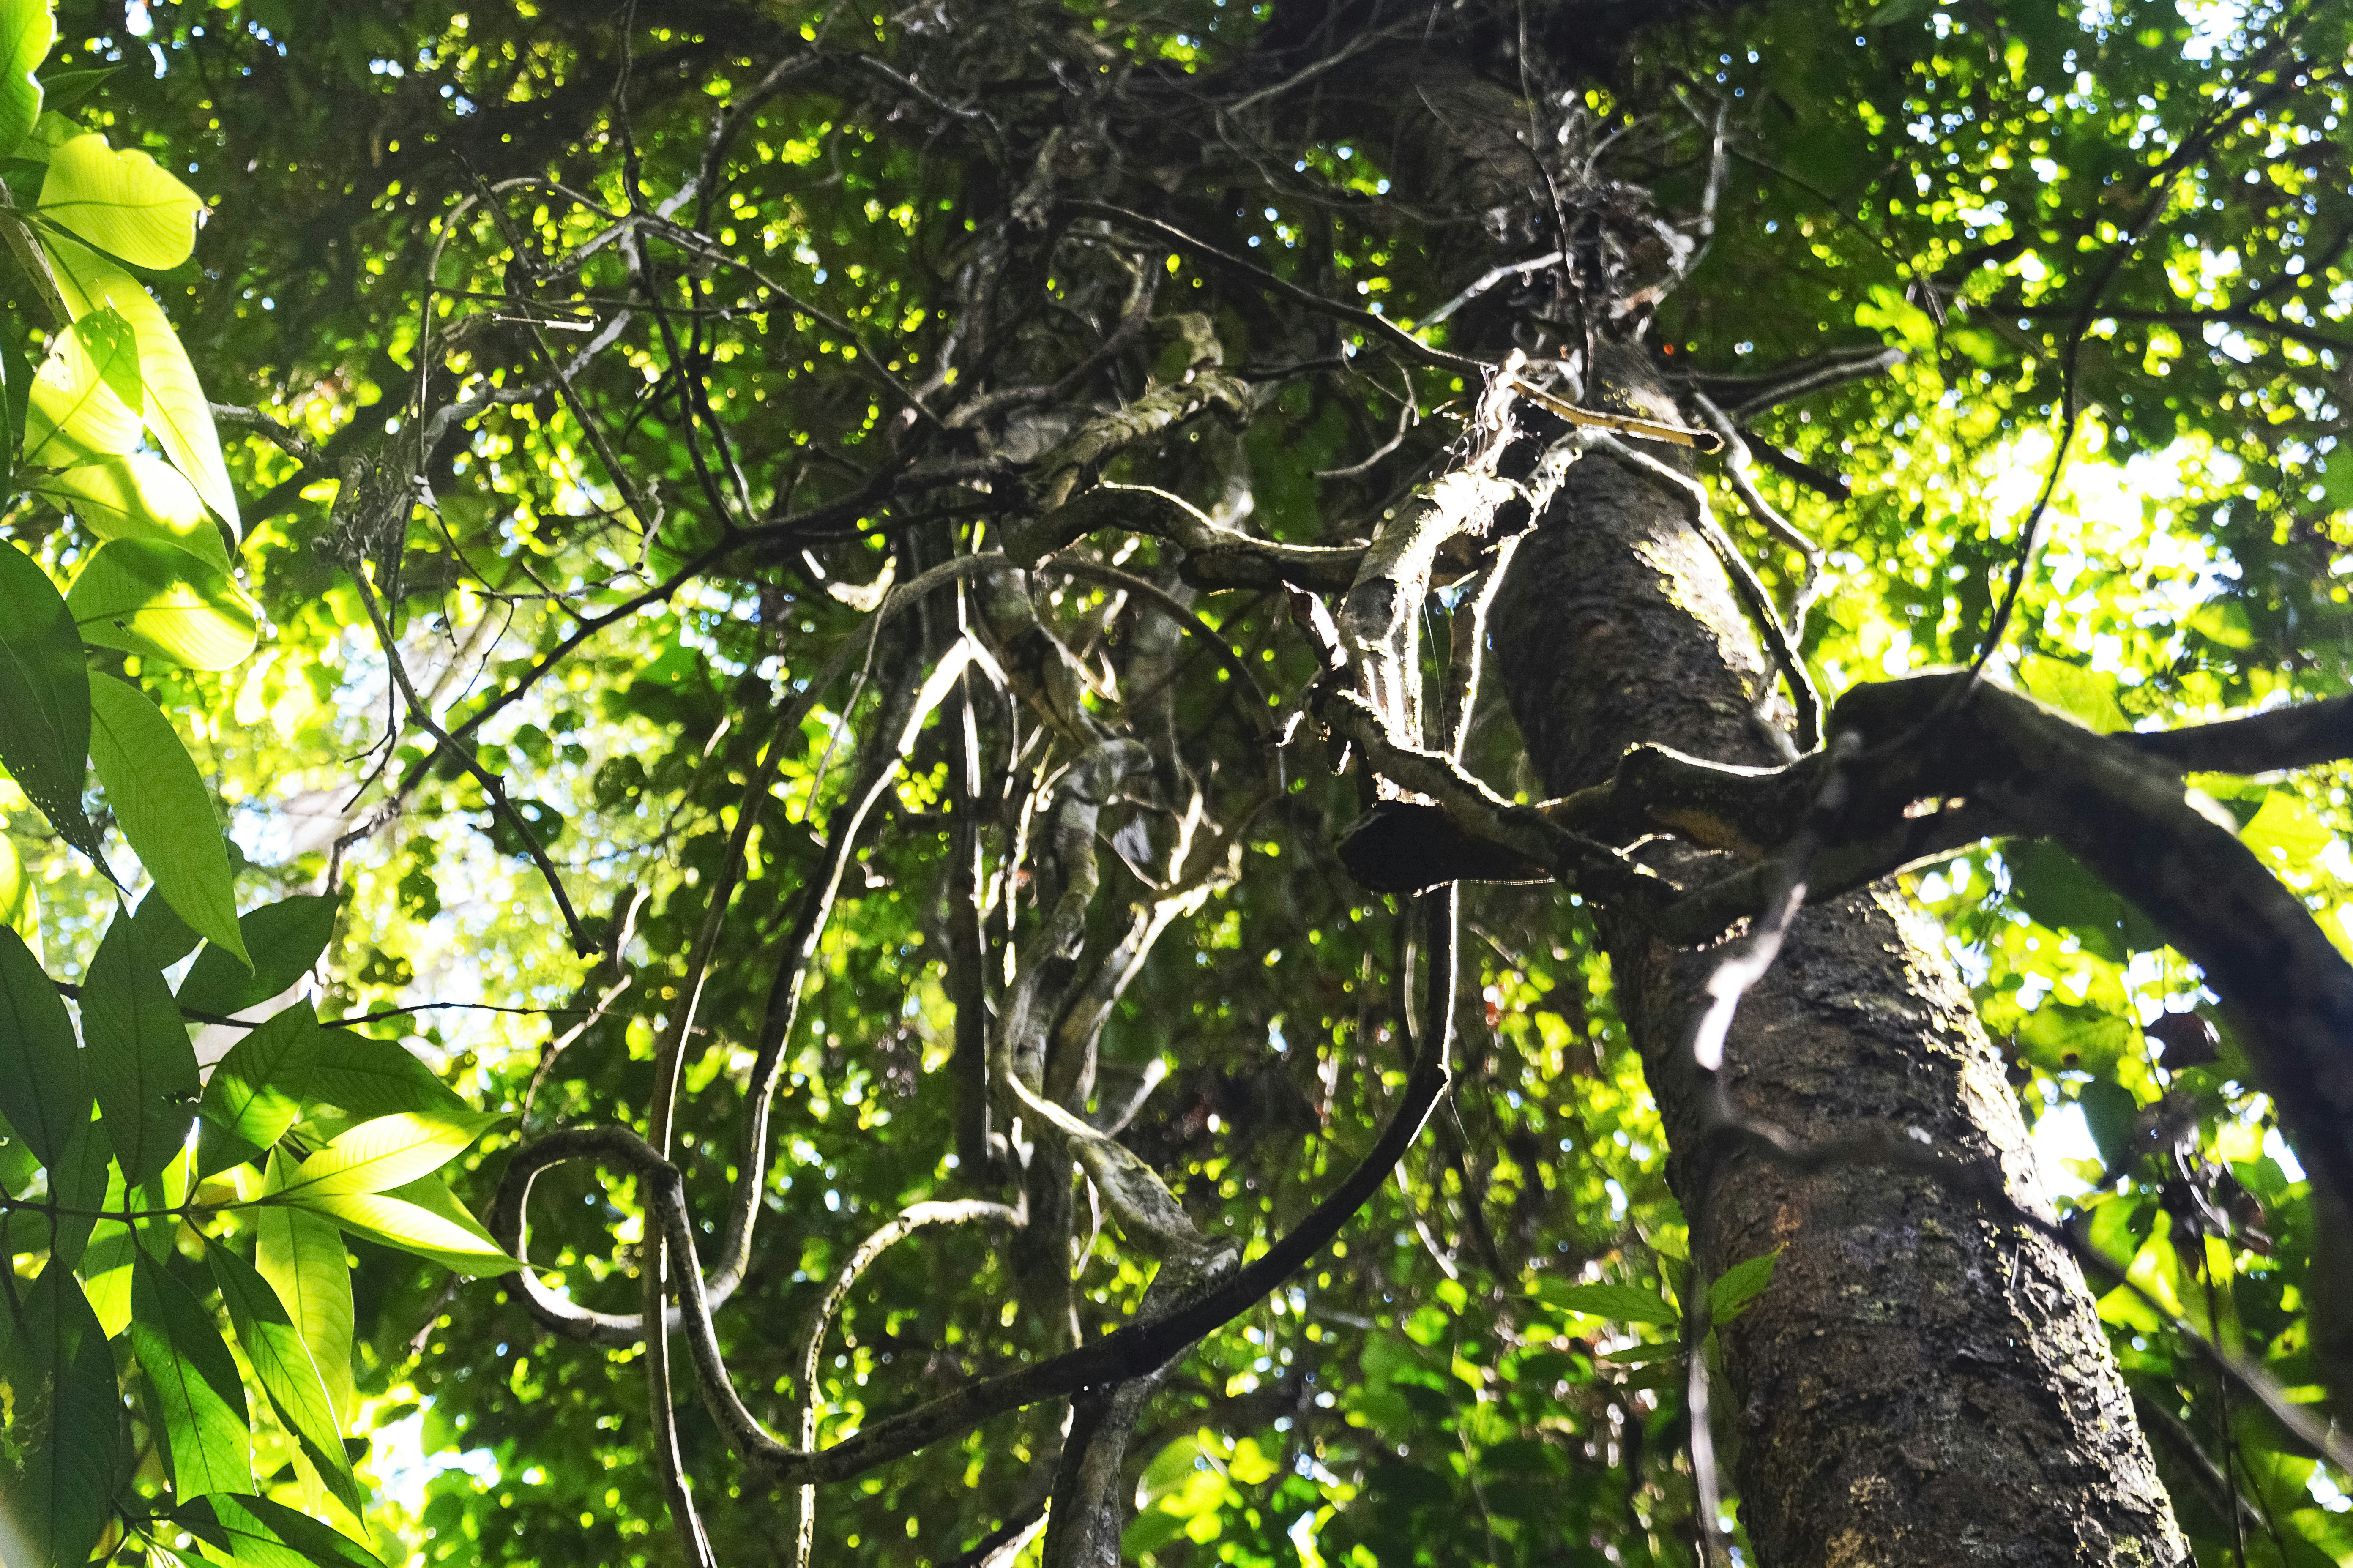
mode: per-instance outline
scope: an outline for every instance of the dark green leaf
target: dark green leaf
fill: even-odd
[[[187,925],[227,952],[237,952],[243,945],[235,903],[234,881],[224,836],[211,794],[172,723],[139,689],[111,675],[94,673],[89,678],[93,721],[90,755],[103,790],[124,836],[153,878],[157,888]]]
[[[51,1244],[53,1254],[69,1268],[79,1266],[97,1221],[96,1210],[119,1207],[125,1194],[118,1169],[112,1165],[106,1138],[96,1121],[85,1121],[49,1170],[51,1196],[62,1211],[57,1216]]]
[[[13,501],[16,493],[16,475],[23,443],[26,405],[30,395],[32,370],[15,334],[0,326],[0,409],[5,409],[6,422],[5,429],[0,429],[0,502]]]
[[[281,1504],[259,1497],[216,1495],[174,1510],[174,1521],[219,1552],[231,1556],[245,1568],[385,1568],[365,1547],[327,1526]]]
[[[215,1067],[199,1109],[207,1129],[199,1163],[206,1173],[253,1159],[276,1142],[299,1116],[318,1067],[322,1039],[310,1002],[299,1000],[248,1032]]]
[[[106,1131],[129,1184],[136,1187],[159,1173],[182,1148],[200,1087],[196,1059],[170,988],[127,909],[112,920],[83,980],[81,1007],[88,1073],[101,1110]]]
[[[312,1100],[339,1108],[358,1121],[407,1112],[447,1118],[469,1115],[472,1109],[401,1044],[344,1030],[328,1029],[322,1053],[320,1070],[312,1087]]]
[[[1716,1279],[1710,1287],[1710,1310],[1713,1321],[1719,1324],[1731,1322],[1770,1285],[1779,1251],[1778,1247],[1772,1252],[1737,1263]]]
[[[140,1252],[133,1262],[131,1332],[132,1347],[154,1395],[152,1409],[164,1428],[175,1494],[183,1500],[213,1492],[249,1492],[255,1488],[250,1460],[249,1415],[240,1375],[208,1310],[161,1265]]]
[[[0,762],[61,836],[106,870],[97,831],[82,805],[91,721],[80,637],[66,604],[37,563],[12,544],[0,549]]]
[[[45,99],[44,108],[63,114],[71,110],[107,80],[125,68],[118,65],[91,68],[58,70],[39,78]]]
[[[290,989],[316,964],[332,936],[337,904],[332,897],[302,894],[248,911],[238,921],[244,943],[252,960],[250,973],[232,953],[210,945],[199,955],[179,989],[181,1005],[216,1014],[233,1014],[270,999]]]
[[[2094,1081],[2083,1085],[2078,1096],[2087,1128],[2105,1164],[2113,1171],[2129,1154],[2140,1108],[2132,1092],[2110,1081]]]
[[[15,931],[0,926],[0,1112],[45,1166],[54,1166],[69,1141],[89,1122],[93,1100],[70,1018],[52,982]]]
[[[26,1295],[23,1316],[0,1355],[0,1371],[11,1394],[5,1447],[0,1448],[0,1509],[37,1564],[70,1564],[84,1562],[112,1511],[111,1500],[122,1415],[112,1353],[78,1281],[65,1265],[53,1259]]]
[[[195,951],[203,937],[187,926],[172,908],[169,901],[153,889],[142,898],[132,915],[138,928],[150,960],[167,969]]]
[[[320,1372],[284,1305],[266,1279],[226,1245],[209,1246],[206,1254],[241,1346],[280,1420],[333,1494],[356,1515],[364,1502],[347,1459],[333,1406]]]

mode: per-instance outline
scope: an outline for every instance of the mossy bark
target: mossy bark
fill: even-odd
[[[1730,1389],[1718,1392],[1718,1430],[1738,1486],[1744,1523],[1767,1568],[1918,1564],[2183,1563],[2188,1554],[2079,1269],[2049,1241],[1924,1176],[1858,1164],[1799,1177],[1746,1153],[1702,1163],[1703,1104],[1688,1044],[1717,952],[1676,952],[1606,914],[1599,924],[1626,1021],[1659,1103],[1672,1147],[1668,1179],[1687,1211],[1703,1216],[1694,1256],[1711,1271],[1778,1248],[1774,1283],[1723,1335]],[[1751,712],[1764,659],[1719,564],[1664,488],[1603,455],[1578,462],[1519,556],[1495,612],[1494,653],[1533,763],[1556,794],[1599,782],[1628,746],[1646,740],[1729,763],[1776,761]],[[1888,1127],[2001,1166],[2019,1202],[2044,1209],[2028,1136],[1994,1052],[1930,922],[1884,886],[1804,912],[1774,969],[1744,1002],[1725,1055],[1725,1087],[1737,1109],[1809,1140]],[[1619,388],[1636,411],[1671,416],[1663,398]],[[1669,850],[1676,873],[1704,875],[1705,857]],[[1617,369],[1622,384],[1644,379],[1630,361]]]

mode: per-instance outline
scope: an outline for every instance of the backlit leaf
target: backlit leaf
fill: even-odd
[[[0,0],[0,157],[15,153],[42,111],[43,88],[32,74],[47,54],[55,33],[50,6],[45,0]]]
[[[297,1207],[272,1205],[254,1210],[257,1268],[276,1290],[311,1352],[340,1418],[347,1424],[355,1411],[351,1359],[355,1314],[346,1250],[336,1225],[320,1215]],[[270,1155],[269,1191],[281,1187],[293,1168],[281,1151]]]
[[[76,137],[53,151],[39,198],[39,212],[96,247],[138,268],[163,271],[185,260],[193,251],[195,226],[203,204],[195,193],[142,151],[110,148],[104,137],[94,133]]]
[[[200,1087],[196,1062],[182,1017],[160,967],[150,959],[127,909],[113,918],[84,976],[80,1003],[88,1076],[101,1110],[102,1124],[129,1184],[139,1185],[158,1173],[182,1149]]]
[[[177,470],[161,459],[140,453],[103,458],[38,478],[31,488],[59,506],[72,511],[86,528],[102,539],[150,538],[176,545],[226,573],[230,564],[218,530],[194,489]]]
[[[47,246],[69,309],[78,317],[110,304],[130,320],[137,334],[146,400],[143,423],[168,457],[192,482],[207,505],[236,532],[241,531],[236,495],[225,464],[207,402],[185,352],[160,308],[135,279],[110,262],[69,240]]]
[[[320,1034],[310,1002],[299,1000],[248,1033],[214,1068],[200,1107],[200,1114],[228,1141],[217,1153],[208,1142],[201,1164],[206,1172],[253,1158],[276,1142],[297,1119],[318,1061]]]
[[[133,1351],[154,1396],[152,1407],[164,1430],[175,1494],[182,1499],[218,1492],[247,1493],[255,1488],[250,1459],[249,1414],[241,1376],[208,1309],[161,1265],[141,1253],[133,1265],[131,1333]]]
[[[320,895],[299,895],[248,911],[237,922],[250,965],[222,947],[213,946],[201,952],[179,987],[182,1005],[220,1014],[236,1014],[286,992],[315,966],[332,937],[337,907],[335,899]]]
[[[339,1195],[379,1192],[411,1182],[438,1169],[502,1118],[469,1111],[437,1115],[405,1112],[373,1119],[348,1129],[307,1158],[285,1184],[284,1194]]]
[[[118,825],[155,881],[156,889],[188,927],[231,952],[243,952],[243,935],[236,915],[233,878],[219,819],[207,787],[169,720],[136,688],[113,676],[94,673],[89,678],[93,721],[91,755],[106,800],[113,808]]]
[[[473,1222],[461,1223],[426,1205],[385,1193],[322,1194],[307,1192],[290,1195],[290,1200],[329,1218],[343,1228],[365,1238],[416,1254],[470,1276],[496,1276],[511,1272],[522,1267]]]
[[[239,663],[253,650],[257,631],[256,607],[225,570],[176,545],[150,538],[119,539],[101,545],[78,576],[67,598],[80,639],[201,669],[226,669]]]
[[[323,1380],[300,1332],[273,1289],[247,1261],[224,1244],[207,1247],[206,1256],[247,1358],[284,1426],[296,1436],[302,1452],[338,1499],[357,1514],[363,1503],[342,1442],[340,1426]]]
[[[86,778],[90,730],[89,690],[78,632],[68,606],[37,564],[10,543],[0,547],[0,762],[62,837],[103,866],[97,831],[85,814],[81,797]]]
[[[15,931],[0,928],[0,1111],[45,1167],[55,1167],[69,1142],[89,1124],[93,1100],[71,1020],[55,985]]]

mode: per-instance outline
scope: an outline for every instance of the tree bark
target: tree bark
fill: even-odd
[[[1717,1399],[1748,1533],[1767,1565],[2181,1563],[2189,1558],[2083,1279],[2072,1260],[2044,1238],[1923,1176],[1860,1164],[1795,1176],[1747,1152],[1714,1159],[1704,1153],[1703,1080],[1688,1045],[1718,952],[1671,950],[1606,912],[1599,922],[1622,1009],[1672,1143],[1669,1183],[1695,1226],[1694,1261],[1711,1272],[1778,1248],[1774,1283],[1723,1335],[1729,1394]],[[1718,561],[1659,483],[1599,453],[1579,461],[1519,554],[1493,619],[1496,656],[1532,761],[1555,794],[1599,782],[1628,746],[1649,741],[1734,763],[1777,761],[1750,713],[1766,664]],[[1727,1046],[1723,1085],[1737,1110],[1810,1141],[1883,1126],[2000,1165],[2019,1202],[2047,1214],[2025,1129],[1995,1054],[1932,924],[1885,886],[1803,913],[1772,972],[1746,996]],[[1655,417],[1673,415],[1640,364],[1617,364],[1619,403]],[[1697,873],[1710,858],[1673,848],[1659,858],[1671,875]]]

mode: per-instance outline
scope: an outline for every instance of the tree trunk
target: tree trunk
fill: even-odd
[[[1730,1388],[1717,1399],[1749,1535],[1767,1565],[2179,1563],[2189,1560],[2084,1281],[2072,1260],[2047,1241],[1923,1176],[1856,1163],[1795,1176],[1747,1154],[1704,1157],[1702,1080],[1688,1045],[1718,952],[1678,952],[1606,914],[1599,922],[1622,1009],[1672,1143],[1669,1183],[1695,1224],[1694,1260],[1710,1272],[1778,1248],[1772,1287],[1722,1334]],[[1580,460],[1518,556],[1493,620],[1496,655],[1532,761],[1555,794],[1598,783],[1629,745],[1650,741],[1729,763],[1775,762],[1750,710],[1766,666],[1721,565],[1663,488],[1602,454]],[[1998,1058],[1943,953],[1940,932],[1883,887],[1803,913],[1772,972],[1746,998],[1725,1051],[1725,1087],[1737,1110],[1810,1141],[1885,1126],[1974,1159],[1998,1160],[2020,1201],[2044,1210],[2030,1143]],[[1672,418],[1663,396],[1620,394],[1621,403]],[[1674,850],[1672,871],[1695,875],[1712,858]],[[1630,362],[1616,374],[1640,386],[1649,378]]]

